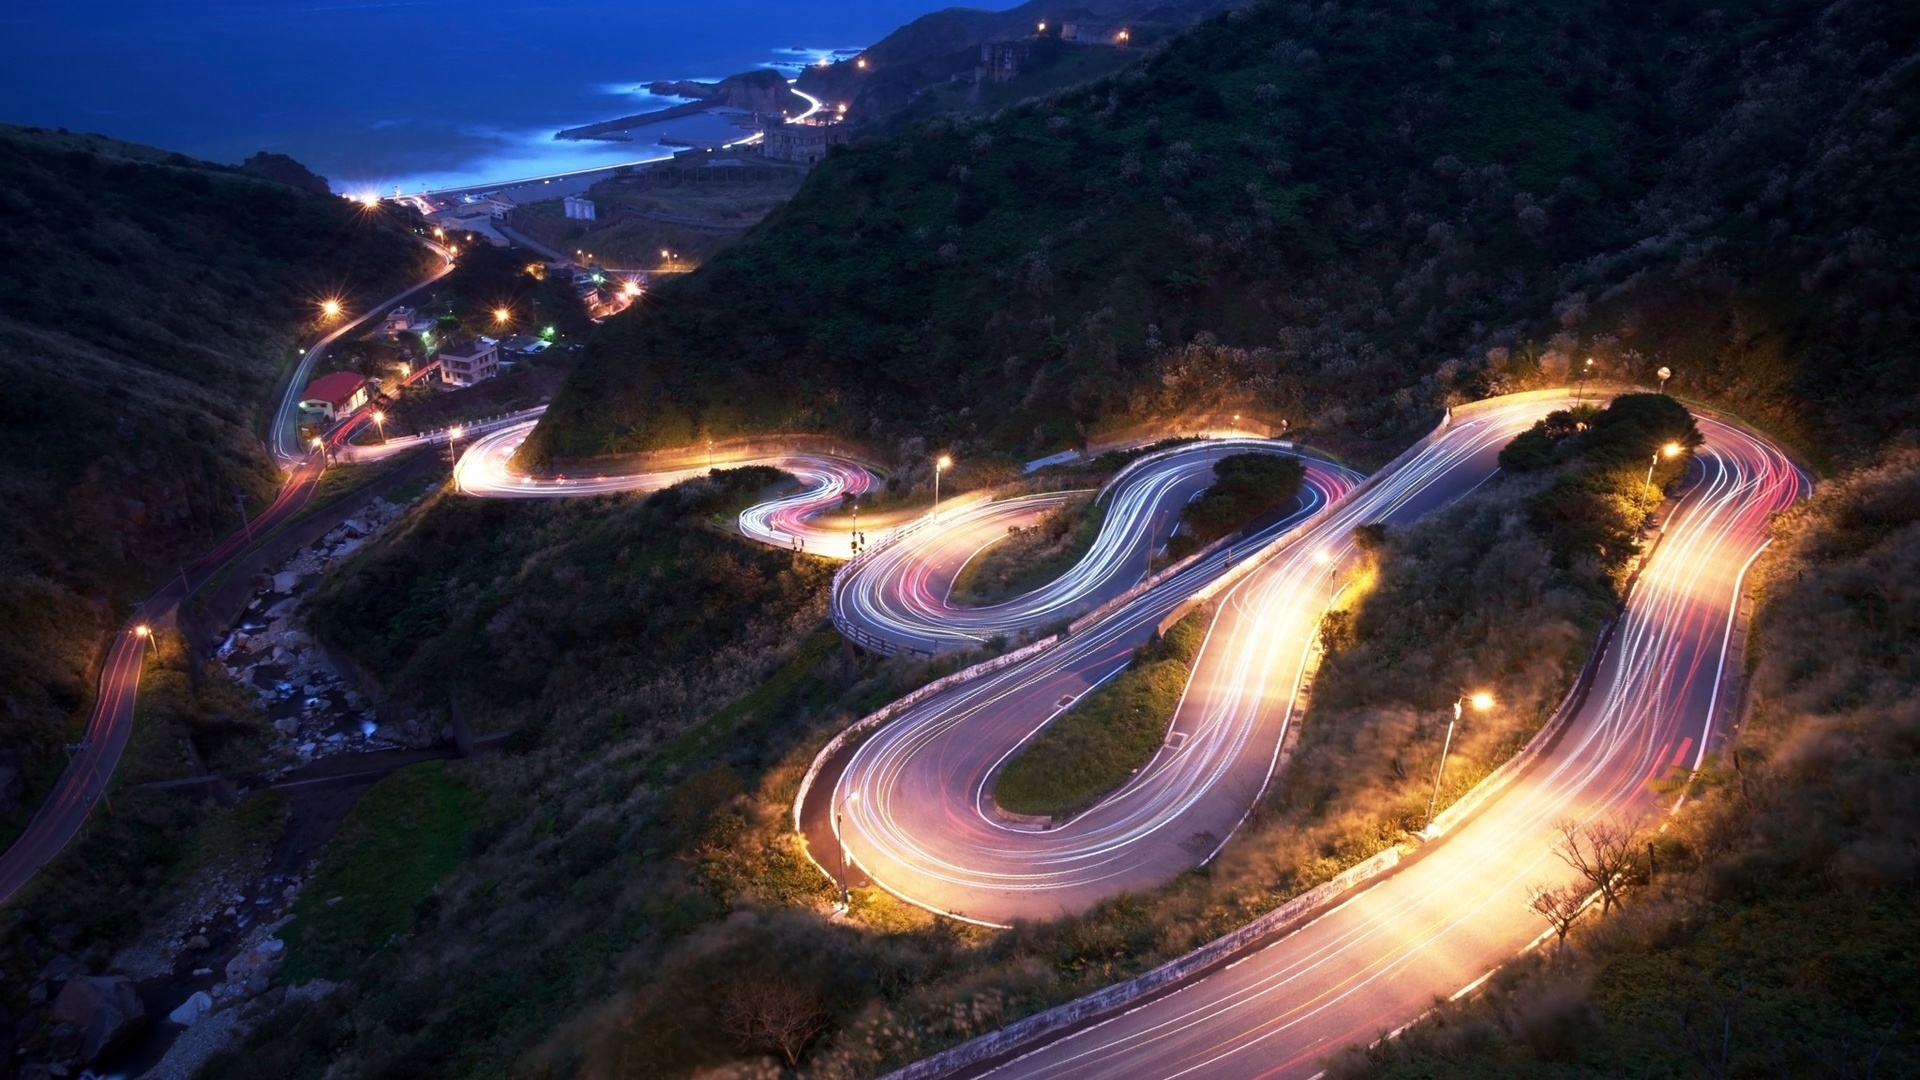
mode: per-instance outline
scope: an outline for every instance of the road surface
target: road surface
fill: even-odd
[[[307,351],[292,372],[269,431],[268,448],[284,469],[283,485],[271,504],[140,604],[109,641],[92,706],[67,767],[19,837],[0,857],[0,905],[5,903],[66,847],[82,826],[108,784],[130,737],[148,636],[141,631],[170,624],[179,603],[218,574],[233,559],[252,546],[253,538],[272,532],[305,509],[325,468],[325,454],[299,444],[297,426],[299,396],[315,361],[342,333],[384,312],[407,295],[443,276],[452,267],[449,262],[420,282],[338,327]],[[345,437],[344,429],[329,436],[335,440]]]
[[[1552,854],[1555,821],[1655,817],[1671,803],[1651,786],[1674,771],[1695,768],[1717,737],[1730,663],[1736,658],[1735,615],[1745,573],[1767,542],[1768,518],[1808,491],[1808,482],[1775,446],[1732,424],[1701,417],[1706,440],[1694,469],[1701,475],[1670,517],[1658,550],[1645,568],[1584,705],[1553,744],[1509,786],[1399,869],[1296,931],[1167,995],[1056,1039],[1042,1040],[996,1068],[962,1073],[1011,1078],[1124,1077],[1307,1078],[1320,1071],[1325,1058],[1348,1044],[1365,1044],[1413,1019],[1436,999],[1473,986],[1491,969],[1539,938],[1546,925],[1526,907],[1530,886],[1571,881],[1573,873]]]

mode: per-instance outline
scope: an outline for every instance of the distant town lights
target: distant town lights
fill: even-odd
[[[863,57],[861,57],[856,60],[856,67],[862,70],[866,69],[868,65],[867,60]]]

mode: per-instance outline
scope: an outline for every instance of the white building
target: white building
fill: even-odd
[[[578,195],[569,195],[564,198],[563,202],[565,215],[568,219],[592,221],[596,220],[596,206],[592,200]]]
[[[497,340],[485,337],[481,337],[467,344],[445,347],[438,353],[442,383],[459,387],[469,387],[499,375],[500,364]]]

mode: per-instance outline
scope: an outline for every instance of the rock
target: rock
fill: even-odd
[[[186,1001],[169,1013],[168,1019],[174,1023],[190,1027],[213,1008],[212,997],[203,991],[196,991]]]
[[[85,974],[85,967],[74,956],[63,953],[53,957],[42,969],[39,977],[43,980],[58,983]]]
[[[248,995],[257,995],[265,991],[284,959],[280,952],[285,946],[276,939],[269,939],[259,946],[239,954],[227,963],[225,973],[227,981],[243,988]]]
[[[208,938],[202,934],[197,934],[187,941],[186,948],[196,951],[204,951],[210,948],[210,942]]]
[[[299,726],[298,719],[290,717],[283,717],[272,722],[273,729],[289,736],[298,732]]]
[[[272,582],[272,588],[273,592],[290,594],[294,592],[299,582],[299,575],[291,571],[283,571],[273,575]]]
[[[333,558],[343,558],[358,550],[363,545],[363,541],[359,539],[352,539],[342,543],[330,553]]]
[[[299,603],[297,599],[289,597],[280,601],[266,610],[265,614],[268,619],[273,620],[283,619],[289,617],[297,610]]]
[[[51,1016],[57,1022],[72,1025],[80,1034],[79,1057],[89,1064],[122,1045],[138,1032],[146,1022],[145,1009],[131,980],[123,976],[82,976],[68,980],[52,1007]]]

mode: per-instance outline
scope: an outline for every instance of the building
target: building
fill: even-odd
[[[335,372],[314,380],[306,387],[298,406],[302,412],[319,416],[330,421],[349,415],[369,400],[369,384],[366,378],[355,372]]]
[[[383,322],[380,331],[381,335],[391,340],[411,329],[416,314],[411,307],[401,306],[390,311]]]
[[[845,144],[850,141],[850,132],[844,124],[789,123],[771,119],[763,125],[762,156],[774,160],[810,165],[824,158],[832,146]]]
[[[1070,22],[1061,24],[1060,38],[1064,41],[1122,46],[1130,44],[1131,34],[1127,27],[1111,24],[1080,22]]]
[[[569,195],[564,198],[563,203],[566,219],[575,220],[595,221],[597,212],[595,203],[590,199],[577,195]]]
[[[469,387],[492,378],[499,374],[500,365],[498,343],[493,338],[481,337],[469,343],[444,347],[438,354],[442,382],[452,386]]]
[[[1018,76],[1025,65],[1029,55],[1029,46],[1024,42],[1018,41],[987,42],[981,45],[981,61],[975,75],[975,82],[997,82],[1010,80]]]

